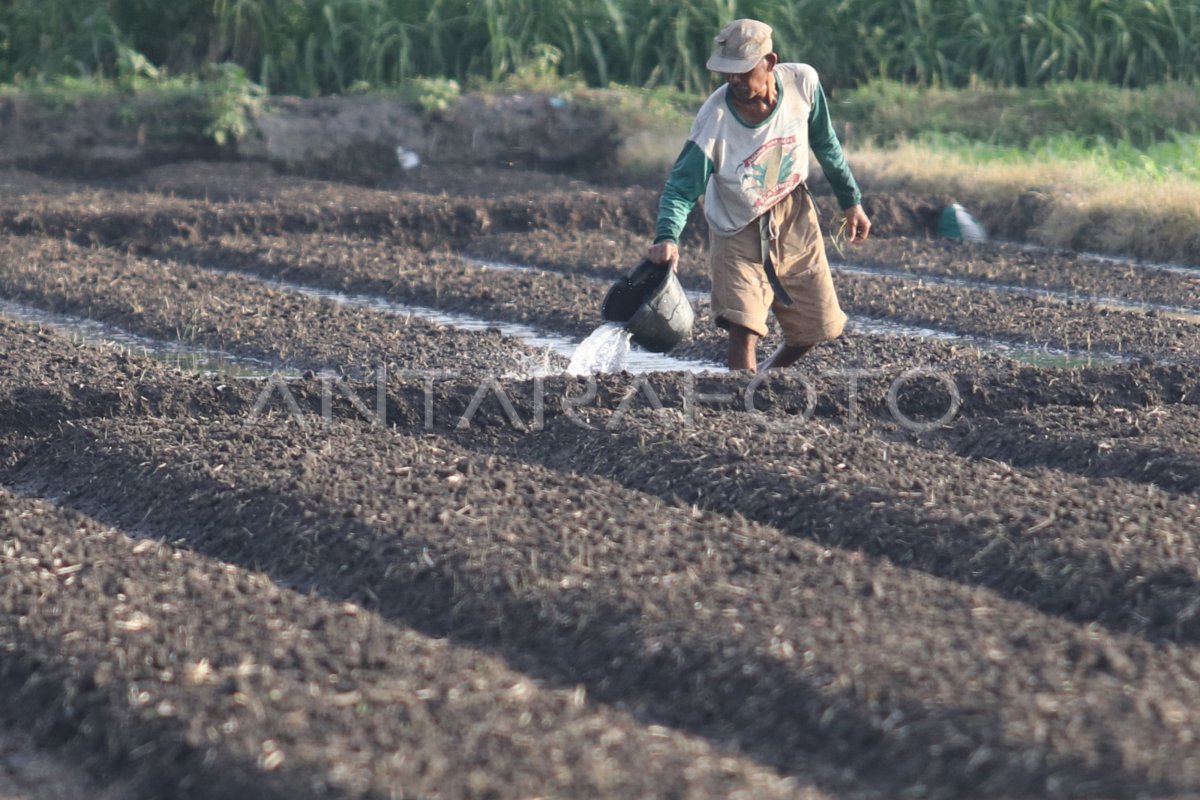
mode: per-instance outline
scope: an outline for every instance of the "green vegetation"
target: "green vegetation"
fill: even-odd
[[[878,192],[908,189],[951,197],[992,218],[1003,218],[1016,199],[1035,197],[1041,218],[1029,236],[1044,243],[1071,246],[1086,240],[1105,250],[1193,260],[1191,232],[1200,227],[1200,3],[1192,0],[970,0],[953,3],[928,0],[507,0],[75,0],[8,0],[0,4],[0,93],[21,93],[53,109],[66,109],[97,95],[117,95],[112,122],[155,139],[202,136],[225,146],[243,136],[267,94],[378,94],[400,98],[430,114],[447,110],[466,88],[553,92],[576,103],[602,106],[614,121],[622,147],[617,158],[624,175],[656,183],[675,156],[695,108],[717,79],[703,68],[714,32],[730,18],[749,15],[772,23],[781,56],[818,65],[856,170]]]
[[[1133,91],[1095,82],[1058,83],[1031,89],[973,87],[969,92],[916,87],[881,80],[835,98],[835,120],[848,126],[855,138],[886,142],[930,135],[951,137],[1003,146],[1029,148],[1044,140],[1070,136],[1102,148],[1118,142],[1141,149],[1183,134],[1200,132],[1200,88],[1194,83],[1168,82]]]
[[[1120,146],[1095,147],[1067,137],[1047,141],[1043,148],[1028,150],[981,144],[953,144],[925,138],[883,147],[868,145],[853,151],[851,161],[868,194],[885,195],[895,192],[911,192],[963,203],[994,232],[1050,246],[1138,256],[1149,260],[1195,263],[1200,227],[1200,182],[1195,155],[1200,154],[1200,136],[1187,136],[1167,146],[1164,160],[1154,161],[1150,153]]]
[[[64,77],[17,85],[0,86],[0,95],[20,94],[53,111],[66,111],[86,99],[113,98],[117,100],[110,122],[115,128],[138,128],[148,137],[159,140],[204,138],[223,146],[234,143],[248,133],[252,118],[265,100],[265,91],[249,80],[239,66],[229,63],[208,65],[194,75],[168,77],[134,51],[122,50],[118,77],[112,79]]]
[[[731,17],[748,16],[764,19],[776,28],[777,49],[785,58],[819,64],[829,85],[845,87],[881,79],[927,86],[1039,86],[1060,81],[1087,80],[1128,87],[1200,79],[1200,4],[1189,0],[969,0],[953,3],[928,0],[793,0],[785,4],[770,0],[172,0],[8,0],[0,9],[0,82],[69,75],[115,77],[124,51],[140,53],[149,64],[175,74],[195,73],[207,63],[237,63],[253,81],[272,92],[312,95],[391,86],[416,76],[492,81],[548,63],[558,75],[577,75],[589,85],[669,86],[702,93],[713,79],[703,66],[714,32]]]
[[[190,77],[139,82],[118,110],[114,122],[117,126],[143,127],[148,135],[158,139],[191,138],[198,133],[222,146],[241,140],[249,131],[251,115],[261,106],[264,96],[263,90],[248,80],[241,68],[233,64],[221,64],[205,68],[201,78]]]
[[[925,136],[915,140],[915,146],[923,150],[953,155],[968,165],[1023,166],[1052,163],[1072,163],[1086,166],[1119,181],[1133,180],[1159,182],[1171,179],[1183,179],[1200,184],[1200,134],[1174,134],[1169,140],[1138,148],[1124,140],[1113,143],[1088,139],[1068,134],[1062,134],[1034,140],[1024,147],[1005,146],[969,141],[960,136]]]
[[[1069,165],[1072,170],[1084,169],[1096,173],[1086,184],[1092,187],[1114,181],[1179,181],[1200,183],[1200,94],[1194,85],[1174,82],[1133,90],[1088,82],[1053,85],[1031,89],[976,89],[965,91],[920,88],[880,81],[847,93],[835,102],[835,117],[849,146],[860,150],[873,148],[909,153],[918,150],[936,154],[935,160],[948,159],[976,174],[980,168],[1035,168],[1049,164]]]

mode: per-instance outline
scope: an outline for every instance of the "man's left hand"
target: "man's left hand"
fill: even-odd
[[[845,231],[848,242],[856,244],[866,241],[868,237],[871,223],[861,205],[856,205],[848,209],[844,209]]]

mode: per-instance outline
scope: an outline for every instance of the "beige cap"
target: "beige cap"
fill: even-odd
[[[747,72],[754,68],[761,59],[773,51],[771,27],[764,23],[750,19],[738,19],[726,25],[714,39],[714,50],[706,65],[709,70],[725,74],[739,74]]]

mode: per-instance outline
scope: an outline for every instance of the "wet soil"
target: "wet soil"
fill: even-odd
[[[611,281],[598,270],[571,272],[494,269],[451,252],[414,249],[361,238],[315,234],[284,237],[222,236],[199,246],[165,243],[155,250],[165,258],[182,263],[200,265],[213,270],[246,273],[291,284],[378,296],[498,321],[519,323],[581,339],[602,322],[600,308]],[[837,351],[820,362],[823,366],[847,365],[875,367],[914,357],[930,362],[965,361],[978,364],[981,355],[966,348],[935,342],[908,343],[850,336],[832,345]],[[672,351],[677,358],[723,362],[727,345],[724,333],[710,323],[708,302],[699,298],[693,302],[698,321],[692,338]],[[776,344],[766,339],[760,346],[765,357]]]
[[[1140,303],[1200,307],[1200,268],[1191,276],[1164,271],[1133,261],[1113,261],[1080,254],[1033,249],[1005,243],[967,244],[945,240],[910,238],[901,243],[885,239],[870,241],[860,247],[848,248],[840,261],[901,271],[917,275],[932,275],[972,279],[989,283],[1046,289],[1081,295],[1101,295]]]
[[[126,352],[77,344],[40,327],[0,320],[0,725],[28,731],[37,756],[79,764],[90,791],[124,797],[1190,797],[1200,792],[1200,550],[1200,377],[1193,322],[896,276],[838,275],[848,307],[893,321],[931,323],[1026,343],[1069,344],[1082,331],[1145,362],[1072,369],[1032,366],[954,342],[854,332],[766,382],[741,373],[529,377],[530,350],[501,333],[467,333],[314,297],[277,281],[526,324],[578,338],[592,329],[606,284],[639,258],[654,202],[641,188],[604,193],[546,176],[487,173],[488,189],[469,194],[463,178],[427,173],[421,186],[373,190],[269,175],[234,165],[165,168],[118,185],[71,185],[25,176],[0,205],[0,297],[313,370],[302,379],[236,380],[181,371]],[[893,232],[856,252],[856,262],[909,271],[1184,304],[1191,278],[1175,273],[1105,283],[1104,263],[1051,255],[1043,272],[1007,246],[963,247]],[[719,359],[725,341],[702,318],[685,353]],[[542,273],[486,270],[463,253],[538,264]],[[889,212],[911,230],[934,203],[892,201]],[[689,245],[683,270],[691,288],[705,288],[702,248]]]
[[[373,374],[376,369],[456,369],[462,371],[523,371],[546,357],[492,331],[466,334],[409,315],[347,307],[333,301],[275,288],[259,279],[134,256],[108,248],[89,247],[40,237],[0,238],[0,295],[41,309],[95,319],[135,333],[259,359],[279,368],[333,370],[353,374]]]
[[[1062,349],[1091,350],[1140,357],[1194,360],[1200,349],[1200,277],[1063,254],[1036,254],[1007,245],[977,245],[881,236],[863,246],[828,247],[841,303],[849,313],[931,329]],[[472,240],[467,250],[477,257],[564,271],[580,270],[598,277],[615,277],[644,252],[646,241],[635,234],[547,232],[528,235],[506,234]],[[1151,308],[1112,308],[1081,298],[1028,297],[1002,290],[1006,287],[1038,288],[1126,301],[1188,307],[1197,313],[1189,320]],[[704,249],[696,247],[685,250],[679,268],[686,287],[705,292],[709,287]],[[922,277],[947,277],[982,281],[986,285],[966,287],[922,281]],[[838,269],[848,263],[885,268],[890,274],[870,275]]]
[[[6,730],[0,729],[0,800],[77,800],[81,798],[117,798],[124,787],[101,788],[75,765],[58,758],[52,758],[42,749],[37,747],[24,731]]]

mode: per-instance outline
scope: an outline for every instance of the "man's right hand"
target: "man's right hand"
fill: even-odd
[[[676,242],[664,241],[652,245],[647,252],[646,259],[652,262],[660,264],[669,263],[673,272],[678,270],[679,252]]]

